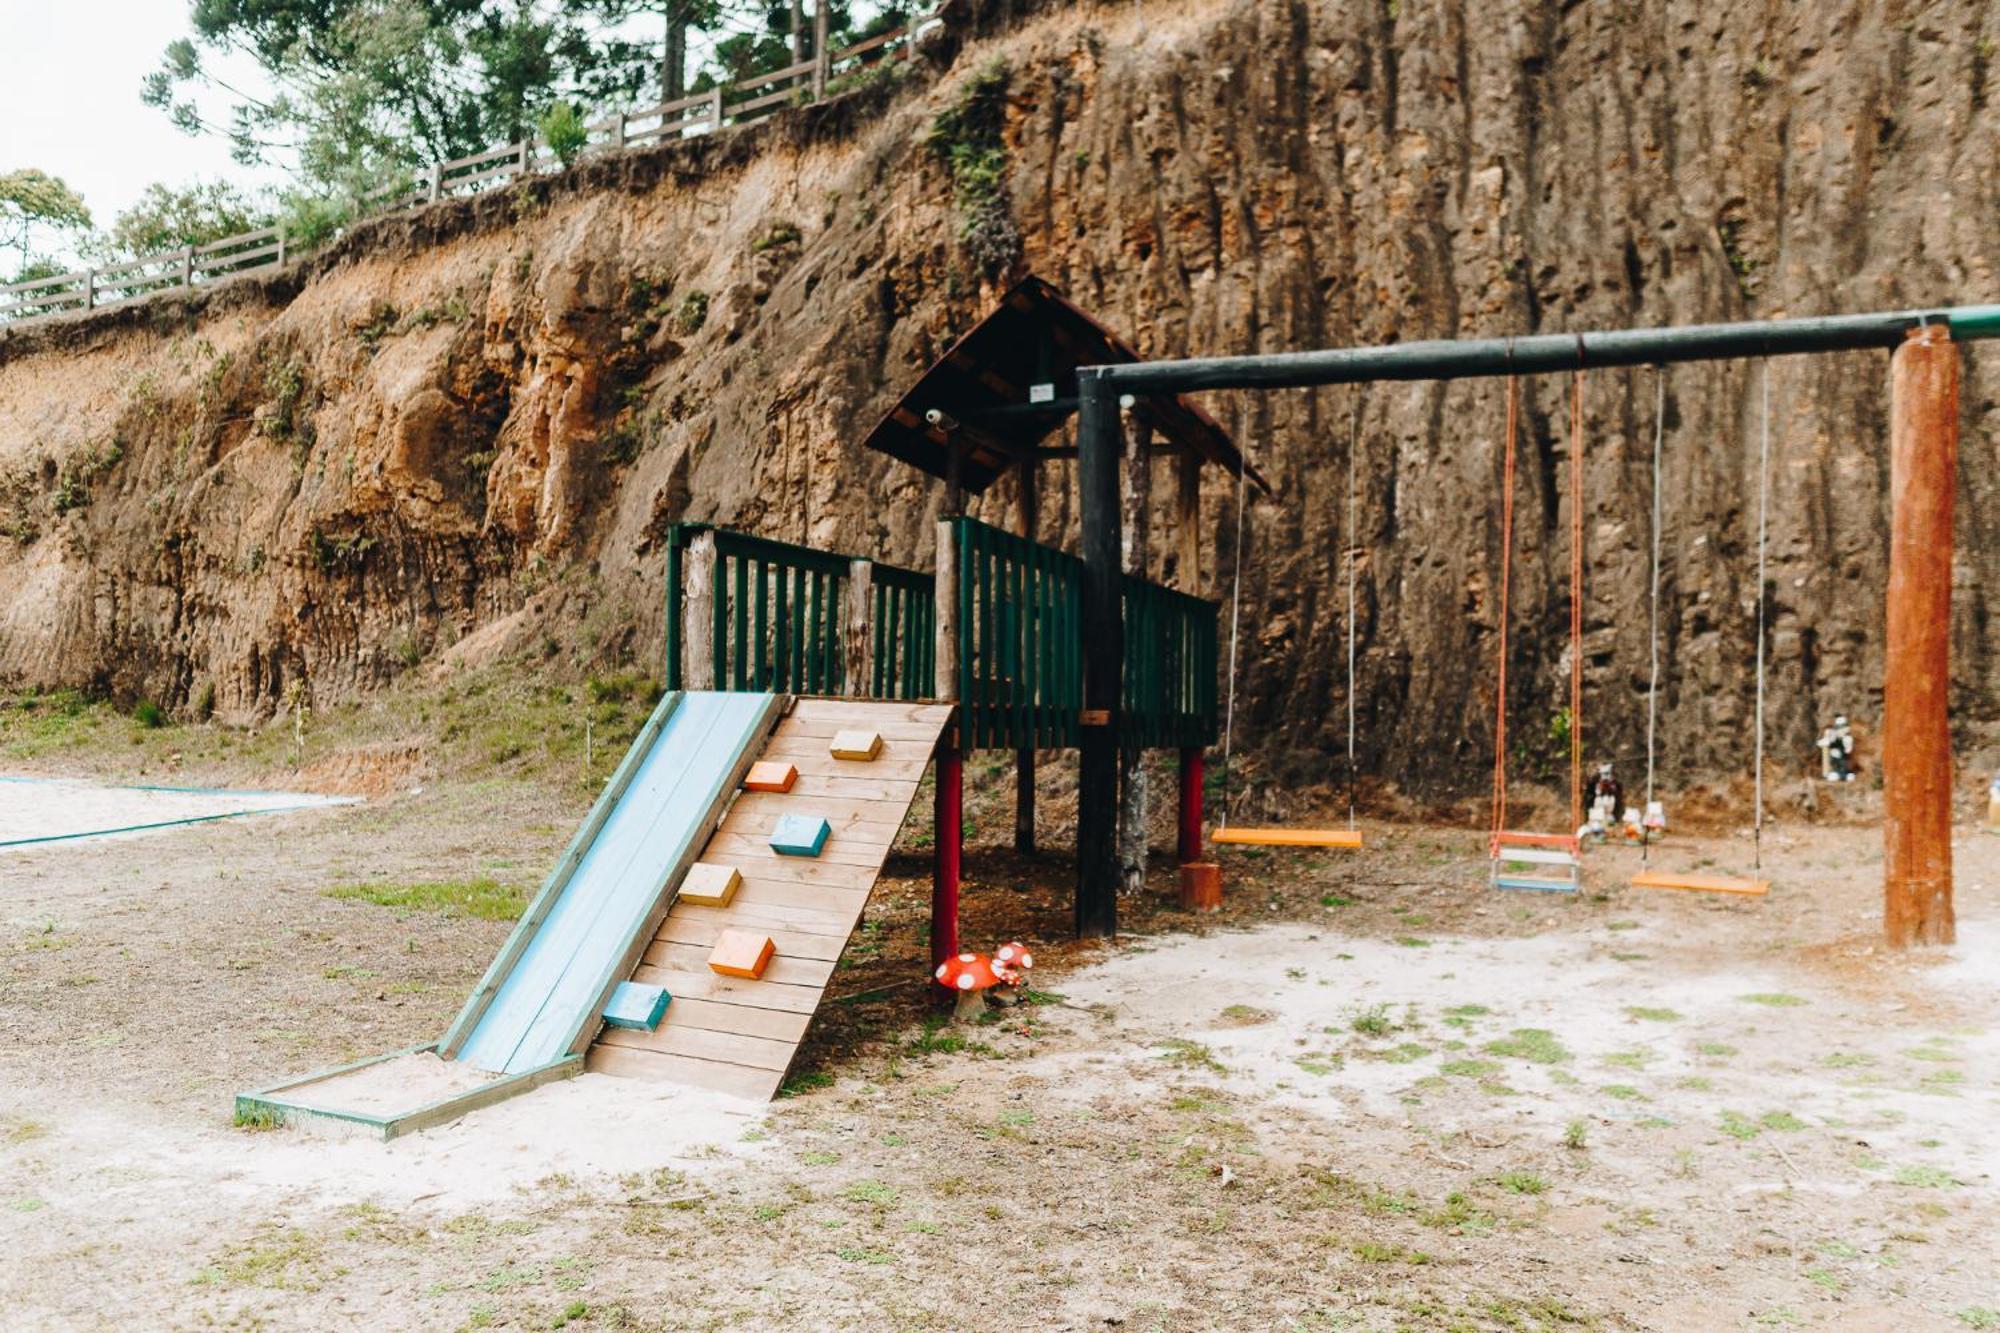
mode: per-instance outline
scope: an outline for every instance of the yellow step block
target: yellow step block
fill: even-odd
[[[878,756],[882,743],[879,733],[865,730],[846,730],[837,733],[830,742],[829,750],[832,757],[843,760],[870,762]]]
[[[727,929],[722,932],[713,948],[709,962],[710,970],[722,975],[759,980],[775,951],[774,941],[768,936],[738,929]]]
[[[695,905],[718,907],[728,907],[742,880],[737,867],[697,862],[688,871],[679,894],[679,901]]]

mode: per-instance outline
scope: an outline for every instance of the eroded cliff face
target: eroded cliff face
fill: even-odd
[[[368,688],[461,641],[658,667],[665,526],[686,516],[926,567],[937,487],[857,445],[877,416],[1005,284],[974,271],[928,127],[978,67],[1009,67],[1007,183],[1023,260],[1153,355],[1216,353],[1989,301],[2000,296],[2000,134],[1987,104],[2000,9],[1953,3],[1274,3],[957,15],[989,36],[918,66],[908,87],[715,139],[597,163],[529,189],[369,225],[303,272],[7,337],[0,358],[0,680],[89,686],[242,716],[269,708],[296,681],[320,698]],[[1356,441],[1360,704],[1364,767],[1420,786],[1476,788],[1489,762],[1503,390],[1479,383],[1210,397],[1277,489],[1245,522],[1243,731],[1285,770],[1310,771],[1342,745],[1349,440]],[[1769,650],[1773,755],[1802,761],[1824,714],[1878,711],[1887,523],[1886,357],[1856,354],[1772,364]],[[1760,367],[1682,366],[1665,373],[1662,749],[1673,771],[1741,771],[1750,716]],[[1591,374],[1585,384],[1587,734],[1593,755],[1639,749],[1647,668],[1647,554],[1656,371]],[[1526,390],[1514,590],[1516,735],[1539,736],[1562,701],[1567,620],[1567,384]],[[1994,356],[1965,356],[1953,701],[1967,756],[1992,743],[2000,716],[2000,510]],[[1208,593],[1227,596],[1234,496],[1222,476],[1207,481]],[[1043,539],[1073,544],[1072,478],[1063,464],[1044,478]],[[1014,489],[1003,482],[974,512],[1010,524]]]

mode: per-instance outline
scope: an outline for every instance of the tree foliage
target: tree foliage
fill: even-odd
[[[137,202],[117,217],[100,247],[111,258],[136,258],[191,246],[200,246],[270,224],[268,210],[225,181],[196,183],[177,190],[162,183],[150,184]]]
[[[0,246],[18,252],[18,268],[24,270],[31,266],[31,249],[38,236],[46,232],[79,232],[89,230],[93,221],[84,200],[61,179],[33,167],[0,174]]]

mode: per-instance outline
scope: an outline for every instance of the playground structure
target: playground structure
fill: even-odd
[[[240,1094],[238,1116],[269,1121],[333,1120],[394,1138],[587,1069],[769,1099],[781,1084],[928,767],[936,764],[932,966],[956,955],[965,750],[1014,750],[1031,782],[1034,751],[1076,746],[1096,721],[1082,706],[1082,564],[1070,555],[965,516],[962,497],[1016,468],[1029,495],[1038,464],[1066,453],[1039,444],[1073,412],[1073,398],[1021,414],[1005,409],[1046,377],[1072,377],[1077,361],[1136,355],[1044,284],[1029,278],[895,407],[870,442],[939,475],[948,485],[933,574],[698,524],[675,525],[668,537],[666,694],[453,1025],[438,1042]],[[1217,624],[1214,604],[1133,575],[1122,582],[1127,743],[1181,753],[1183,860],[1200,858],[1202,752],[1216,737]],[[1187,530],[1181,571],[1198,559],[1196,471],[1207,460],[1241,470],[1241,457],[1209,418],[1169,398],[1138,414],[1180,453]],[[951,404],[946,426],[927,419],[926,398]]]
[[[689,522],[668,538],[666,696],[456,1022],[438,1043],[241,1095],[238,1114],[284,1119],[318,1116],[359,1123],[392,1137],[587,1068],[769,1098],[779,1087],[928,768],[935,766],[931,966],[956,956],[965,751],[1013,750],[1018,767],[1017,841],[1032,846],[1034,752],[1071,746],[1080,752],[1076,933],[1115,934],[1139,752],[1168,747],[1179,752],[1179,857],[1185,903],[1213,906],[1218,875],[1203,858],[1203,753],[1218,738],[1218,606],[1145,579],[1145,542],[1126,543],[1161,436],[1178,478],[1176,581],[1199,586],[1199,468],[1213,462],[1236,476],[1238,524],[1255,472],[1213,420],[1178,396],[1181,391],[1527,373],[1868,347],[1894,347],[1894,522],[1889,599],[1885,928],[1893,944],[1951,940],[1949,737],[1944,714],[1958,339],[2000,335],[2000,307],[1150,364],[1044,283],[1029,277],[901,398],[867,443],[941,479],[946,487],[931,574]],[[1494,886],[1573,889],[1581,878],[1576,835],[1505,828],[1504,764],[1496,761]],[[1082,558],[1034,542],[1038,464],[1075,456],[1081,493]],[[964,496],[1016,475],[1023,533],[1008,533],[964,514]],[[1238,829],[1229,840],[1271,846],[1358,847],[1354,830]],[[1757,883],[1646,871],[1642,886],[1753,894]],[[1076,449],[1042,443],[1076,414]],[[1572,470],[1572,531],[1580,564],[1581,499]],[[1581,700],[1581,663],[1573,653],[1572,704]],[[1572,815],[1582,752],[1572,748]],[[1581,419],[1572,406],[1573,462]]]

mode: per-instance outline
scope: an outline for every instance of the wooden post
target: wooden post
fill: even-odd
[[[846,694],[855,697],[873,697],[872,577],[873,561],[856,559],[851,562],[846,597],[846,621],[845,658]]]
[[[1178,861],[1183,865],[1200,861],[1204,853],[1203,809],[1204,753],[1201,747],[1185,747],[1180,750],[1179,779],[1179,810],[1177,852]]]
[[[721,129],[723,122],[724,109],[723,98],[723,87],[719,83],[712,88],[709,112],[709,118],[712,129]]]
[[[1144,580],[1148,573],[1148,551],[1152,428],[1126,406],[1119,413],[1124,455],[1122,498],[1122,569],[1125,576]],[[1148,784],[1143,749],[1128,737],[1119,750],[1119,850],[1121,890],[1130,895],[1144,888],[1148,856]]]
[[[1116,935],[1118,868],[1116,826],[1116,793],[1122,688],[1121,519],[1119,503],[1119,447],[1115,396],[1096,367],[1079,370],[1078,467],[1083,573],[1081,607],[1083,625],[1089,626],[1080,643],[1083,671],[1083,714],[1079,729],[1078,872],[1075,926],[1080,937]]]
[[[1958,352],[1945,326],[1933,325],[1914,330],[1892,357],[1891,414],[1892,525],[1888,587],[1882,754],[1885,826],[1884,933],[1890,948],[1954,943],[1955,939],[1950,832],[1953,773],[1948,714],[1954,492],[1958,449]]]
[[[434,203],[439,199],[442,187],[441,168],[439,164],[434,163],[430,168],[427,187],[427,202]]]
[[[683,645],[682,678],[689,690],[713,690],[717,688],[714,653],[715,579],[717,564],[716,540],[713,532],[698,532],[690,542],[685,566],[686,578],[683,599],[683,621],[681,639]]]
[[[1035,791],[1037,754],[1033,746],[1024,746],[1016,751],[1016,800],[1014,844],[1018,853],[1027,854],[1035,851],[1036,797]],[[1032,542],[1036,539],[1039,519],[1037,465],[1033,458],[1024,458],[1019,464],[1020,504],[1020,530],[1023,537]],[[1047,627],[1039,627],[1038,633],[1047,633]]]
[[[612,120],[612,146],[614,150],[621,150],[626,146],[627,128],[627,117],[625,112],[621,110]]]
[[[935,761],[933,887],[931,933],[931,968],[958,952],[958,918],[961,865],[963,770],[959,720],[955,717],[943,734]],[[951,703],[958,700],[958,643],[957,626],[958,580],[954,522],[947,518],[936,523],[935,596],[935,697]]]
[[[183,248],[181,259],[181,286],[190,288],[193,284],[193,246],[187,246]]]
[[[1175,534],[1177,545],[1175,577],[1180,590],[1195,597],[1201,596],[1200,486],[1202,459],[1192,448],[1184,449],[1175,460],[1177,486]],[[1202,747],[1184,747],[1180,752],[1178,791],[1179,808],[1177,857],[1182,866],[1201,861],[1204,854],[1204,804],[1205,756]]]
[[[805,61],[805,34],[803,18],[802,0],[790,0],[790,22],[792,63],[797,64]]]
[[[829,17],[828,0],[815,0],[812,46],[815,63],[813,75],[812,94],[815,102],[824,99],[830,70],[828,45],[829,39]]]
[[[287,239],[282,223],[277,226],[276,231],[277,254],[276,259],[277,266],[283,267],[287,260]]]

